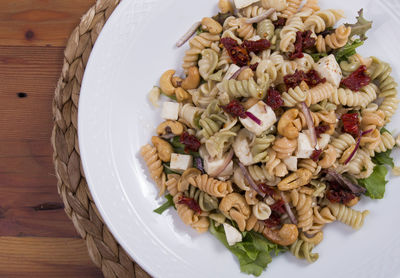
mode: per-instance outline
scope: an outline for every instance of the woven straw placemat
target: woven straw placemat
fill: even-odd
[[[86,242],[89,254],[95,265],[101,269],[105,277],[121,277],[149,278],[150,276],[133,261],[114,238],[101,217],[90,193],[81,164],[77,130],[77,120],[78,104],[82,79],[93,46],[106,21],[119,3],[119,0],[98,0],[82,18],[80,23],[73,31],[66,46],[61,76],[57,84],[53,104],[54,126],[51,139],[54,151],[53,158],[58,184],[58,191],[64,203],[66,213],[71,219],[77,231]]]

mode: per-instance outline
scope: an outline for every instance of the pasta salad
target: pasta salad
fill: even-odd
[[[375,199],[384,198],[387,170],[394,167],[391,151],[396,146],[396,138],[385,128],[398,108],[397,84],[391,74],[391,66],[377,57],[362,57],[355,50],[367,41],[366,33],[372,26],[372,22],[365,19],[361,9],[355,24],[337,24],[344,16],[344,11],[335,9],[321,10],[317,0],[308,0],[303,5],[301,0],[218,0],[219,13],[195,23],[177,44],[177,48],[189,43],[182,64],[184,76],[179,76],[173,68],[163,73],[158,86],[154,87],[149,94],[150,101],[157,106],[161,94],[170,99],[162,104],[161,116],[164,120],[157,128],[150,144],[143,146],[140,152],[159,191],[159,195],[167,197],[167,202],[155,211],[160,214],[170,207],[174,207],[183,222],[200,233],[210,231],[238,258],[242,272],[259,276],[271,261],[273,255],[288,251],[298,258],[314,263],[319,255],[312,250],[323,240],[323,227],[337,220],[357,230],[362,227],[368,211],[359,211],[353,208],[365,196]]]

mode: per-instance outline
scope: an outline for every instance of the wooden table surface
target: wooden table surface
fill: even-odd
[[[50,142],[52,126],[52,112],[51,105],[55,87],[62,67],[64,48],[69,34],[80,21],[80,18],[96,0],[0,0],[0,277],[102,277],[101,273],[90,260],[85,243],[75,231],[73,225],[64,212],[62,202],[57,193],[56,181],[52,159],[52,148]]]

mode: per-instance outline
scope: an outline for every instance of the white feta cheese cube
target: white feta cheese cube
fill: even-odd
[[[260,125],[249,117],[244,119],[240,117],[240,121],[245,128],[251,132],[258,136],[275,124],[277,120],[275,113],[269,106],[262,101],[260,101],[254,105],[250,109],[246,110],[251,113],[261,121]]]
[[[288,170],[292,171],[296,171],[298,170],[297,163],[298,165],[298,161],[297,157],[293,156],[290,156],[290,157],[283,159],[284,164],[287,166]]]
[[[171,102],[164,102],[163,105],[161,115],[162,118],[169,120],[177,120],[178,118],[179,111],[180,107],[179,103]]]
[[[318,143],[319,149],[324,150],[326,148],[330,141],[330,137],[332,137],[328,134],[322,134],[321,134],[319,139],[318,137]]]
[[[226,223],[223,224],[227,241],[229,246],[232,246],[237,243],[242,241],[242,235],[237,229],[230,225]]]
[[[224,77],[224,79],[229,80],[240,68],[240,67],[234,64],[231,64],[228,69]]]
[[[175,171],[180,172],[182,172],[186,170],[191,167],[192,167],[193,163],[193,159],[191,155],[186,155],[174,153],[171,154],[170,168]]]
[[[241,9],[251,5],[251,4],[261,1],[259,0],[234,0],[235,6],[237,9]]]
[[[296,154],[297,158],[309,158],[314,151],[314,149],[312,146],[311,141],[308,135],[304,132],[303,132],[299,134],[298,141],[298,147],[297,152]]]
[[[319,60],[319,62],[314,65],[314,68],[319,74],[322,78],[326,78],[326,80],[336,87],[339,87],[342,77],[342,71],[333,54],[330,55]]]

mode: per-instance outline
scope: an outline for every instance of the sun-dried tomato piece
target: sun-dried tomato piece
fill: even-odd
[[[341,82],[342,85],[354,91],[359,91],[362,87],[366,86],[371,82],[371,78],[368,76],[366,72],[367,68],[365,65],[362,65],[354,72],[348,77]]]
[[[348,133],[354,136],[359,136],[359,130],[360,122],[359,118],[358,113],[348,113],[342,115],[341,119],[343,123],[343,128],[344,132]]]
[[[265,226],[269,228],[273,228],[280,225],[281,223],[280,215],[277,213],[273,211],[272,212],[270,216],[267,220],[264,221]]]
[[[319,161],[319,160],[321,156],[323,151],[321,150],[314,150],[314,151],[310,157],[312,160],[316,162]]]
[[[254,41],[250,41],[246,40],[242,43],[242,47],[243,47],[249,52],[253,52],[257,54],[257,53],[267,49],[271,46],[271,43],[266,39],[259,39],[261,40]]]
[[[202,211],[199,205],[196,201],[195,199],[183,196],[180,196],[178,199],[178,204],[182,204],[187,205],[187,206],[198,214],[201,214]]]
[[[284,27],[286,24],[287,19],[283,17],[280,17],[275,21],[273,23],[276,29],[277,28]]]
[[[256,71],[257,67],[258,67],[259,63],[256,63],[249,66],[249,67],[252,71]]]
[[[247,50],[243,47],[238,44],[234,39],[230,38],[223,38],[222,37],[221,42],[226,49],[227,49],[228,53],[234,64],[235,64],[242,67],[242,66],[246,66],[248,65],[250,61],[250,57]]]
[[[317,138],[320,138],[321,137],[321,133],[322,134],[329,130],[330,129],[329,125],[325,125],[323,124],[321,125],[320,125],[316,127],[315,128]]]
[[[294,44],[294,48],[295,48],[294,52],[290,54],[289,58],[293,60],[298,58],[302,58],[304,57],[303,50],[303,38],[301,30],[296,33],[296,40]]]
[[[294,88],[300,85],[301,82],[306,79],[306,74],[301,70],[296,70],[294,74],[289,74],[285,76],[284,77],[284,82],[287,88],[287,89],[292,88]]]
[[[309,87],[314,87],[319,84],[321,83],[325,83],[326,82],[326,78],[321,78],[317,71],[313,70],[308,71],[310,72],[305,73],[304,71],[300,70],[296,70],[294,74],[289,74],[285,76],[284,77],[284,82],[286,85],[287,89],[292,88],[299,86],[302,81],[305,81]]]
[[[247,117],[245,108],[243,106],[238,100],[234,99],[232,100],[231,100],[229,104],[225,106],[221,106],[225,112],[226,112],[236,117],[245,118]]]
[[[200,141],[194,136],[189,134],[188,132],[185,132],[181,134],[180,138],[180,142],[185,145],[185,152],[194,151],[198,151],[201,145]]]
[[[262,183],[257,185],[260,190],[268,196],[271,196],[272,197],[275,193],[274,189],[266,184],[264,183]]]
[[[289,57],[291,59],[303,58],[304,57],[303,50],[313,48],[316,42],[316,40],[315,39],[311,37],[312,32],[309,30],[304,32],[298,31],[296,34],[296,40],[294,44],[295,50]]]
[[[283,106],[284,102],[279,91],[271,87],[269,90],[268,89],[266,100],[265,98],[265,103],[269,106],[274,110],[276,110],[281,107]]]
[[[326,196],[328,200],[334,203],[339,203],[346,204],[355,198],[356,196],[355,194],[349,191],[342,187],[338,184],[334,183],[330,183],[327,192]]]
[[[302,33],[303,39],[303,49],[309,49],[314,47],[316,43],[316,39],[311,37],[312,33],[310,30],[309,30]]]
[[[314,87],[321,83],[325,83],[326,82],[326,78],[321,78],[317,71],[313,70],[309,70],[311,71],[307,72],[305,81],[309,87]]]
[[[231,38],[222,38],[220,41],[222,44],[228,51],[234,47],[239,46],[238,42],[235,40]]]
[[[250,58],[248,53],[246,49],[240,46],[238,46],[233,48],[229,51],[228,51],[231,58],[233,62],[237,65],[241,67],[243,66],[247,66],[249,64]]]
[[[272,205],[270,207],[272,211],[276,212],[281,215],[282,214],[286,213],[286,210],[284,206],[285,202],[282,200],[280,200],[276,202]]]

